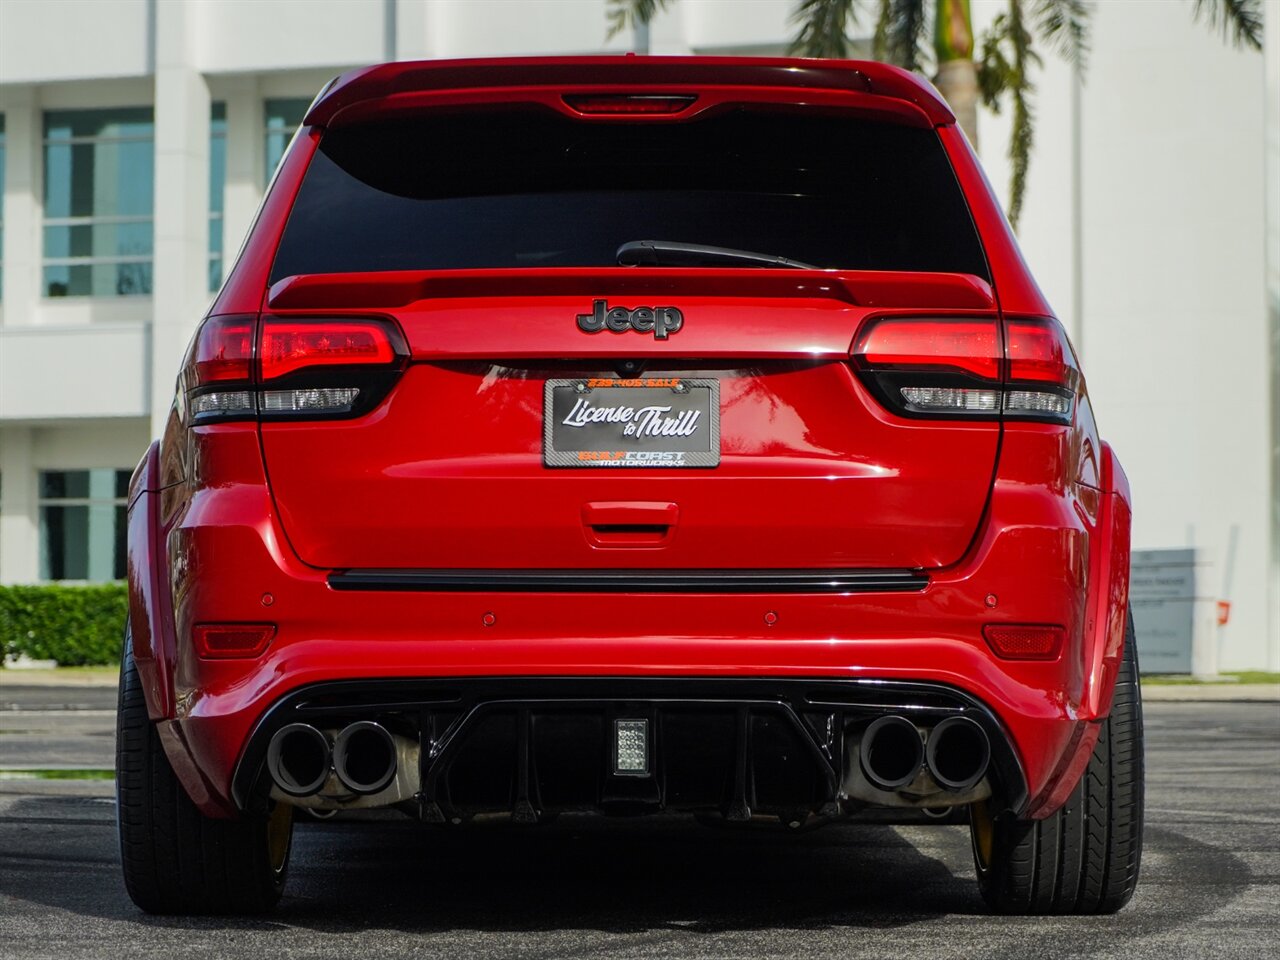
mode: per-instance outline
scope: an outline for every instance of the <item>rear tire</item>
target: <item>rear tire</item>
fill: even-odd
[[[1138,879],[1142,847],[1144,796],[1143,727],[1137,657],[1131,614],[1127,620],[1124,650],[1109,718],[1102,722],[1100,735],[1085,773],[1062,808],[1044,820],[990,819],[984,804],[971,807],[971,833],[979,886],[983,898],[994,911],[1009,914],[1104,914],[1116,912],[1130,900]]]
[[[138,672],[132,657],[130,639],[126,631],[118,700],[116,759],[116,789],[118,829],[125,886],[135,905],[152,914],[256,914],[272,909],[283,893],[291,844],[292,807],[278,804],[270,815],[236,820],[212,819],[201,814],[176,777],[165,754],[154,723],[150,721]]]

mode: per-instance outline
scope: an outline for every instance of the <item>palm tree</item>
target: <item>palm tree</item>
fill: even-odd
[[[977,147],[976,108],[978,99],[998,112],[1007,98],[1012,111],[1012,130],[1008,151],[1011,163],[1009,220],[1016,228],[1021,212],[1034,133],[1034,70],[1043,64],[1037,46],[1048,46],[1083,73],[1089,46],[1093,0],[1007,0],[1007,6],[976,44],[970,16],[970,0],[798,0],[790,20],[799,28],[789,50],[802,56],[844,58],[852,51],[851,33],[871,7],[875,8],[873,56],[923,74],[932,66],[934,82],[951,107],[967,136]],[[1263,29],[1261,0],[1194,0],[1193,14],[1238,47],[1261,50]],[[609,0],[610,37],[629,27],[643,27],[673,0]],[[925,44],[931,24],[933,43]]]

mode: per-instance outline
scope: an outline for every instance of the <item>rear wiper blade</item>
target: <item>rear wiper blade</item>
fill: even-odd
[[[622,244],[616,251],[617,264],[627,266],[703,266],[723,264],[804,269],[821,269],[810,264],[779,256],[716,246],[660,240],[638,240]]]

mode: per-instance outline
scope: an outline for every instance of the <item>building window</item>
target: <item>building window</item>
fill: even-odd
[[[311,103],[310,99],[266,99],[265,104],[265,169],[269,180],[274,173],[295,131],[301,124]]]
[[[216,292],[221,285],[223,277],[223,233],[227,130],[225,102],[214,102],[211,109],[210,147],[208,282],[209,292]]]
[[[0,300],[3,296],[3,216],[4,212],[3,205],[3,187],[5,180],[5,121],[4,114],[0,113]]]
[[[152,108],[130,108],[46,112],[44,118],[44,238],[43,283],[46,297],[150,295],[152,284],[154,152],[154,129]]]
[[[126,508],[127,490],[131,474],[130,470],[92,469],[69,471],[41,471],[39,477],[40,572],[42,580],[106,581],[125,578]]]

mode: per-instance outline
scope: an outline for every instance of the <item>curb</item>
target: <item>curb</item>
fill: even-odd
[[[1142,684],[1142,697],[1145,702],[1280,702],[1280,684],[1191,684]]]
[[[116,688],[118,684],[118,676],[114,672],[101,675],[87,675],[59,676],[57,669],[33,671],[4,669],[0,671],[0,690],[45,687],[70,688]]]

